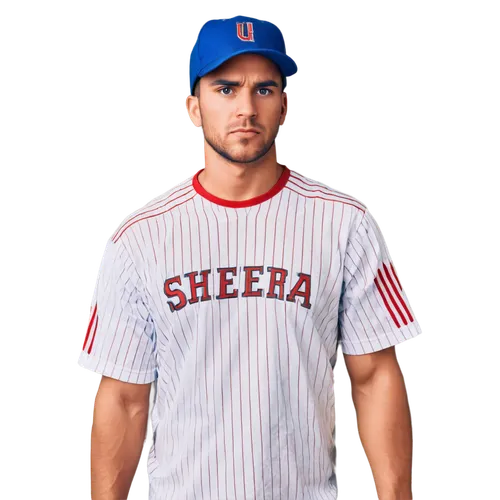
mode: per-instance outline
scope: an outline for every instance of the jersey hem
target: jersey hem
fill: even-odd
[[[121,366],[108,362],[104,362],[104,366],[100,369],[99,365],[102,359],[91,355],[82,350],[78,359],[78,364],[82,367],[105,376],[127,382],[137,384],[145,384],[153,382],[156,377],[155,371],[140,372],[127,369]]]
[[[398,330],[399,336],[393,334],[391,338],[387,337],[386,335],[375,338],[358,341],[347,341],[339,340],[344,354],[361,355],[379,351],[389,347],[394,346],[421,334],[422,330],[416,319],[414,321],[402,327]]]

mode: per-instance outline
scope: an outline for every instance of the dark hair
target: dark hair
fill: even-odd
[[[193,95],[199,98],[200,96],[200,78],[199,77],[195,80],[195,84],[194,89],[192,96]]]

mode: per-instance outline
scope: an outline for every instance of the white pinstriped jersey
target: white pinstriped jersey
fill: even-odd
[[[91,304],[90,317],[79,362],[82,366],[108,376],[132,383],[154,383],[155,396],[151,414],[153,442],[148,455],[149,500],[170,499],[290,499],[335,500],[337,496],[334,387],[333,371],[339,343],[346,354],[363,354],[389,347],[421,333],[377,222],[362,202],[286,167],[273,189],[258,197],[240,202],[225,201],[208,193],[197,180],[200,171],[127,216],[107,241]]]

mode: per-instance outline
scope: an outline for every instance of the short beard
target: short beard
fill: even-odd
[[[214,151],[227,160],[233,163],[245,164],[257,162],[261,158],[266,155],[271,148],[275,142],[275,139],[279,131],[279,124],[278,124],[274,134],[272,140],[265,144],[255,155],[248,159],[242,160],[236,158],[231,155],[222,145],[222,141],[218,140],[211,140],[206,132],[202,121],[202,128],[205,140],[210,146]]]

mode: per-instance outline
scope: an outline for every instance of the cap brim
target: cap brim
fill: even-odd
[[[262,49],[255,48],[251,49],[245,49],[231,53],[230,55],[219,58],[206,65],[198,74],[200,78],[218,67],[228,60],[240,54],[249,53],[253,53],[260,54],[272,60],[280,69],[284,76],[291,76],[297,72],[297,64],[288,56],[278,51],[270,49]]]

